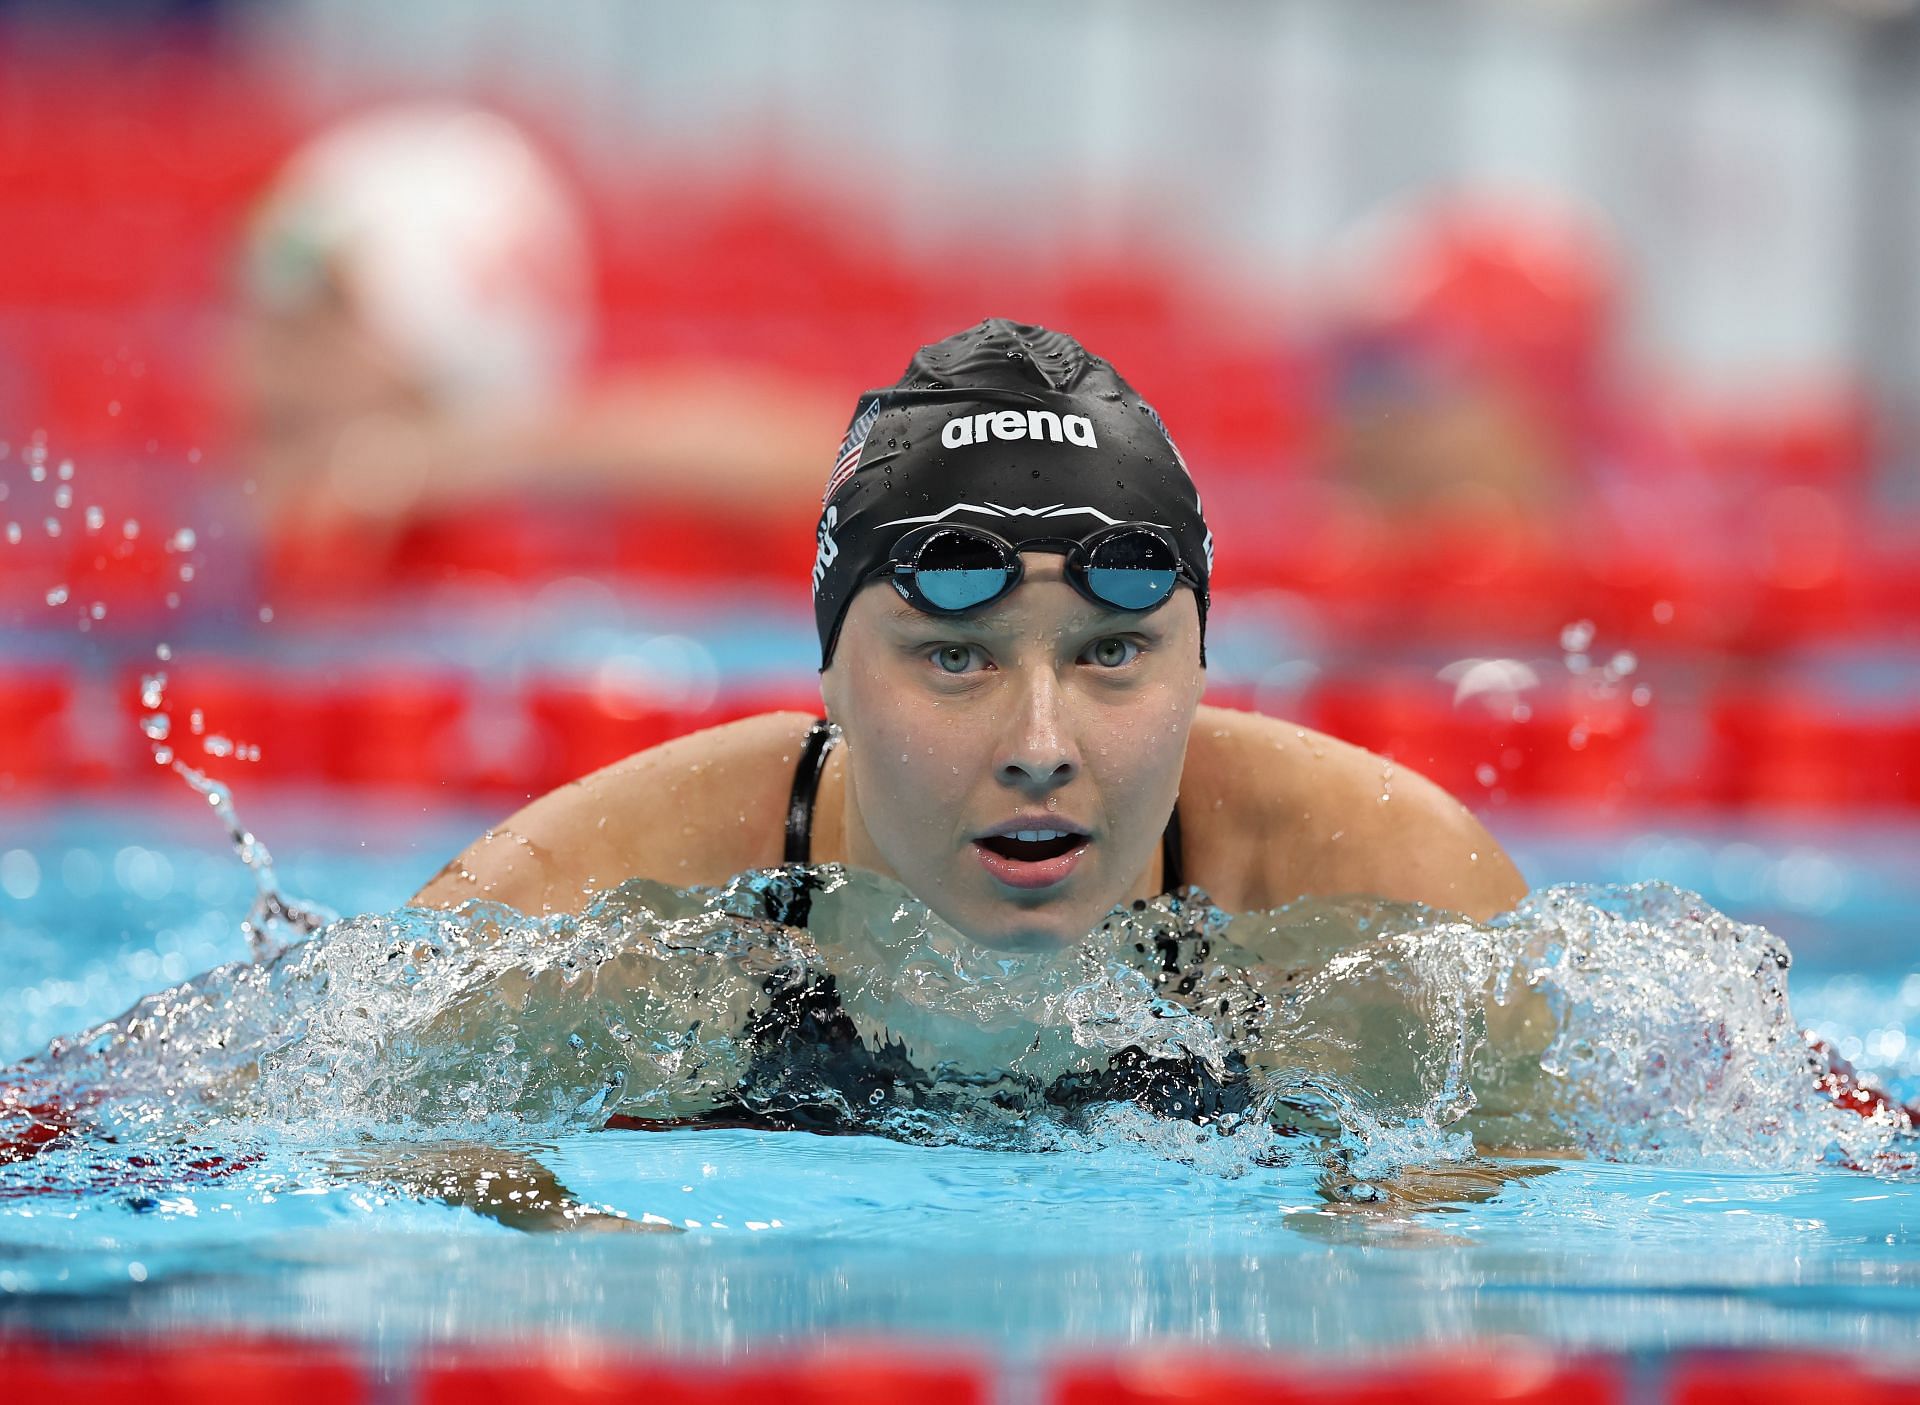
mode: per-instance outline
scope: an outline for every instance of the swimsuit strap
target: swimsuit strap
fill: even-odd
[[[816,720],[807,734],[793,780],[786,820],[785,862],[789,864],[807,864],[811,862],[811,828],[816,794],[828,753],[837,736],[825,717]]]
[[[1162,850],[1163,864],[1163,892],[1167,895],[1176,895],[1185,884],[1181,851],[1181,840],[1177,802],[1163,834]]]

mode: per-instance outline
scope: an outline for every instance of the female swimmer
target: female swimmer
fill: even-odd
[[[1078,941],[1116,905],[1193,885],[1228,912],[1272,908],[1302,897],[1360,894],[1418,902],[1482,919],[1512,907],[1527,891],[1514,865],[1473,815],[1433,784],[1366,751],[1278,719],[1202,706],[1212,541],[1193,480],[1157,414],[1109,365],[1060,332],[994,319],[921,349],[897,384],[861,397],[826,486],[812,578],[826,718],[771,712],[648,749],[534,802],[448,865],[415,900],[440,907],[484,897],[532,914],[575,911],[600,891],[638,874],[686,887],[785,862],[838,863],[895,879],[958,931],[988,946],[1029,947]]]

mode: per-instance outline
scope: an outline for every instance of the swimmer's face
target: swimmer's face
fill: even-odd
[[[1204,685],[1196,599],[1184,588],[1157,610],[1139,615],[1102,609],[1065,583],[1059,554],[1025,553],[1023,584],[985,611],[958,618],[917,612],[883,582],[865,588],[853,600],[822,686],[829,713],[846,734],[849,862],[894,877],[957,929],[989,945],[1026,948],[1077,941],[1117,903],[1150,894],[1159,842],[1179,788],[1189,732]],[[1005,829],[1063,830],[1081,838],[1019,842],[995,837]]]

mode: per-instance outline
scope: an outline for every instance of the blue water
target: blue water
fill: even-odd
[[[1123,1142],[1053,1155],[905,1144],[876,1138],[711,1130],[662,1133],[575,1133],[506,1146],[551,1169],[579,1198],[680,1232],[524,1234],[369,1173],[354,1152],[223,1131],[171,1164],[131,1168],[102,1148],[96,1180],[69,1174],[57,1192],[0,1197],[0,1326],[167,1331],[218,1324],[344,1337],[398,1350],[425,1341],[519,1340],[578,1330],[664,1350],[753,1351],[839,1333],[963,1337],[1018,1351],[1064,1341],[1197,1341],[1361,1351],[1514,1332],[1565,1346],[1627,1348],[1787,1342],[1911,1348],[1920,1338],[1920,1179],[1829,1169],[1761,1173],[1526,1158],[1433,1172],[1421,1210],[1383,1211],[1328,1201],[1312,1164],[1211,1169]],[[198,970],[246,955],[238,930],[253,889],[196,801],[111,813],[75,807],[9,816],[0,832],[1,1057],[14,1058]],[[1906,1098],[1920,1094],[1920,980],[1896,935],[1898,913],[1919,911],[1913,873],[1889,857],[1913,839],[1876,826],[1613,834],[1534,817],[1508,839],[1535,880],[1630,880],[1655,861],[1693,859],[1700,888],[1739,917],[1761,910],[1795,929],[1794,1012]],[[249,816],[273,846],[288,888],[347,912],[397,904],[484,818],[462,813],[365,814],[302,803]],[[46,1182],[47,1166],[0,1167],[0,1190]],[[194,1157],[244,1161],[196,1170]]]

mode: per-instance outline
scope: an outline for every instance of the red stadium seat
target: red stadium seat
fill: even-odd
[[[61,670],[12,667],[0,675],[0,795],[33,787],[51,787],[67,779],[73,769],[68,736],[68,710],[73,691],[71,679]]]
[[[419,1405],[512,1405],[537,1400],[546,1405],[613,1405],[617,1402],[643,1402],[647,1405],[883,1405],[985,1405],[990,1397],[988,1372],[978,1364],[943,1353],[877,1347],[737,1364],[612,1358],[529,1359],[476,1358],[429,1367],[418,1380],[415,1397]]]
[[[141,677],[156,671],[167,675],[162,711],[169,721],[164,743],[178,760],[220,781],[317,782],[327,774],[333,726],[329,715],[326,678],[251,667],[234,660],[185,660],[127,675],[120,694],[129,717],[137,719],[150,713],[141,700]],[[259,747],[259,760],[251,760],[237,749],[224,755],[227,747]],[[149,762],[146,768],[161,776],[165,771]],[[207,750],[210,737],[216,750]]]
[[[659,744],[683,731],[681,710],[666,700],[638,693],[573,682],[551,682],[535,685],[527,696],[527,708],[538,735],[538,759],[531,786],[540,791],[589,773],[644,748]]]
[[[1724,805],[1802,806],[1839,811],[1920,803],[1920,707],[1911,703],[1876,711],[1850,707],[1830,694],[1762,687],[1727,691],[1712,702],[1709,713],[1712,754],[1709,765],[1711,798]]]
[[[1678,1362],[1671,1371],[1666,1399],[1672,1405],[1920,1405],[1920,1361],[1880,1362],[1865,1354],[1832,1355],[1819,1353],[1744,1352],[1689,1355]]]
[[[1376,1365],[1332,1364],[1323,1361],[1170,1351],[1072,1363],[1056,1371],[1048,1396],[1049,1405],[1243,1405],[1496,1405],[1614,1405],[1625,1397],[1619,1367],[1605,1361],[1557,1360],[1529,1347],[1496,1347]]]
[[[458,729],[467,705],[466,683],[458,677],[431,673],[355,672],[326,691],[323,704],[327,733],[323,757],[325,778],[342,783],[430,787],[463,782],[470,763]]]
[[[1645,714],[1618,692],[1596,694],[1575,680],[1548,683],[1518,694],[1491,694],[1454,703],[1451,686],[1424,675],[1385,673],[1363,677],[1327,679],[1308,694],[1306,719],[1330,734],[1374,750],[1427,776],[1471,806],[1493,799],[1621,802],[1646,784]]]
[[[176,1340],[153,1344],[112,1340],[75,1342],[13,1338],[0,1341],[0,1374],[11,1400],[86,1405],[121,1405],[132,1400],[147,1405],[198,1405],[215,1399],[234,1405],[278,1405],[297,1398],[304,1405],[360,1405],[373,1397],[365,1371],[339,1347],[292,1341]]]

